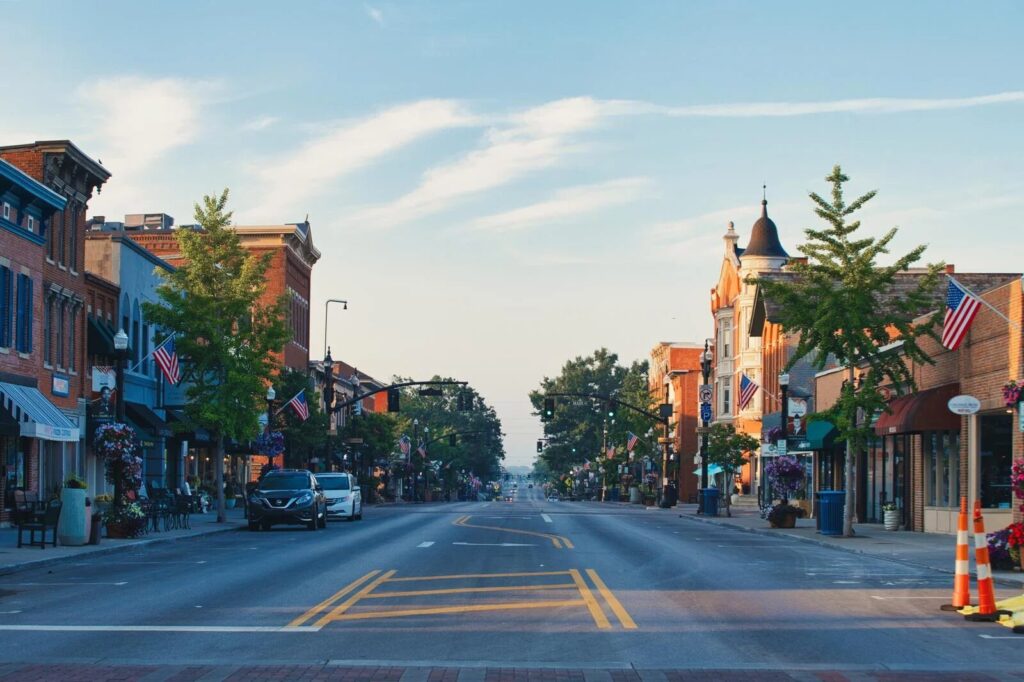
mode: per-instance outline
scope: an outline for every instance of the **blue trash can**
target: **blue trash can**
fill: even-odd
[[[702,489],[703,499],[703,508],[705,516],[718,516],[718,510],[719,490],[716,488],[708,488]]]
[[[841,535],[843,531],[843,515],[845,503],[845,490],[837,491],[822,491],[818,492],[820,502],[819,509],[819,532],[824,535]]]

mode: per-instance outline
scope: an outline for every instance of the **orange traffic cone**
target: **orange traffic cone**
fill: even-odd
[[[967,498],[965,495],[961,500],[956,541],[955,568],[954,586],[951,603],[940,607],[943,611],[957,611],[970,604],[969,548]]]
[[[1002,612],[996,608],[992,575],[984,524],[981,509],[980,501],[976,500],[974,507],[974,522],[975,550],[979,601],[976,613],[965,615],[965,619],[972,621],[993,622],[997,620]]]

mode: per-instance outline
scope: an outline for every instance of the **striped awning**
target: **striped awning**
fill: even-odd
[[[21,436],[31,438],[53,441],[74,442],[79,440],[79,429],[51,402],[37,388],[8,383],[0,382],[0,402],[4,408],[18,424]]]

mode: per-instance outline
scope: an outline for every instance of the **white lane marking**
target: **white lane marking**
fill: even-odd
[[[23,612],[20,610],[9,610],[7,611],[0,611],[0,614],[5,614],[3,615],[12,614],[17,614]]]
[[[478,546],[501,547],[531,547],[536,545],[531,544],[513,543],[481,543],[459,542],[453,542],[452,545],[467,546]]]
[[[488,507],[490,504],[490,502],[487,502],[480,506],[481,509]]]
[[[96,586],[100,585],[115,586],[122,586],[127,584],[127,581],[121,581],[119,582],[31,582],[7,583],[7,585],[16,586],[84,586],[89,585]]]
[[[881,600],[911,599],[925,599],[942,600],[947,598],[938,596],[933,597],[931,596],[888,596],[870,595],[872,599]]]
[[[435,544],[434,541],[425,541],[417,545],[418,548],[427,548]]]
[[[167,565],[178,564],[191,565],[206,564],[208,560],[190,561],[144,561],[128,560],[121,565]],[[77,566],[102,565],[109,566],[110,562],[103,562],[96,561],[92,562],[78,562],[74,564]]]
[[[541,516],[546,523],[552,523],[552,520],[550,516],[546,514],[542,514]]]
[[[833,584],[860,584],[861,581],[838,580],[837,580],[832,581]]]
[[[1015,639],[1019,640],[1021,639],[1019,635],[1013,636],[996,636],[984,634],[977,635],[982,638],[989,639]]]
[[[0,624],[0,631],[58,631],[81,632],[216,632],[236,633],[257,632],[318,632],[322,628],[315,626],[299,626],[295,627],[273,626],[179,626],[169,625],[165,626],[147,625],[12,625]]]

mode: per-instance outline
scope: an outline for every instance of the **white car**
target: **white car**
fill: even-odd
[[[318,482],[322,487],[327,503],[327,517],[342,518],[353,520],[362,520],[362,507],[361,492],[354,474],[340,473],[318,473],[316,477]]]

